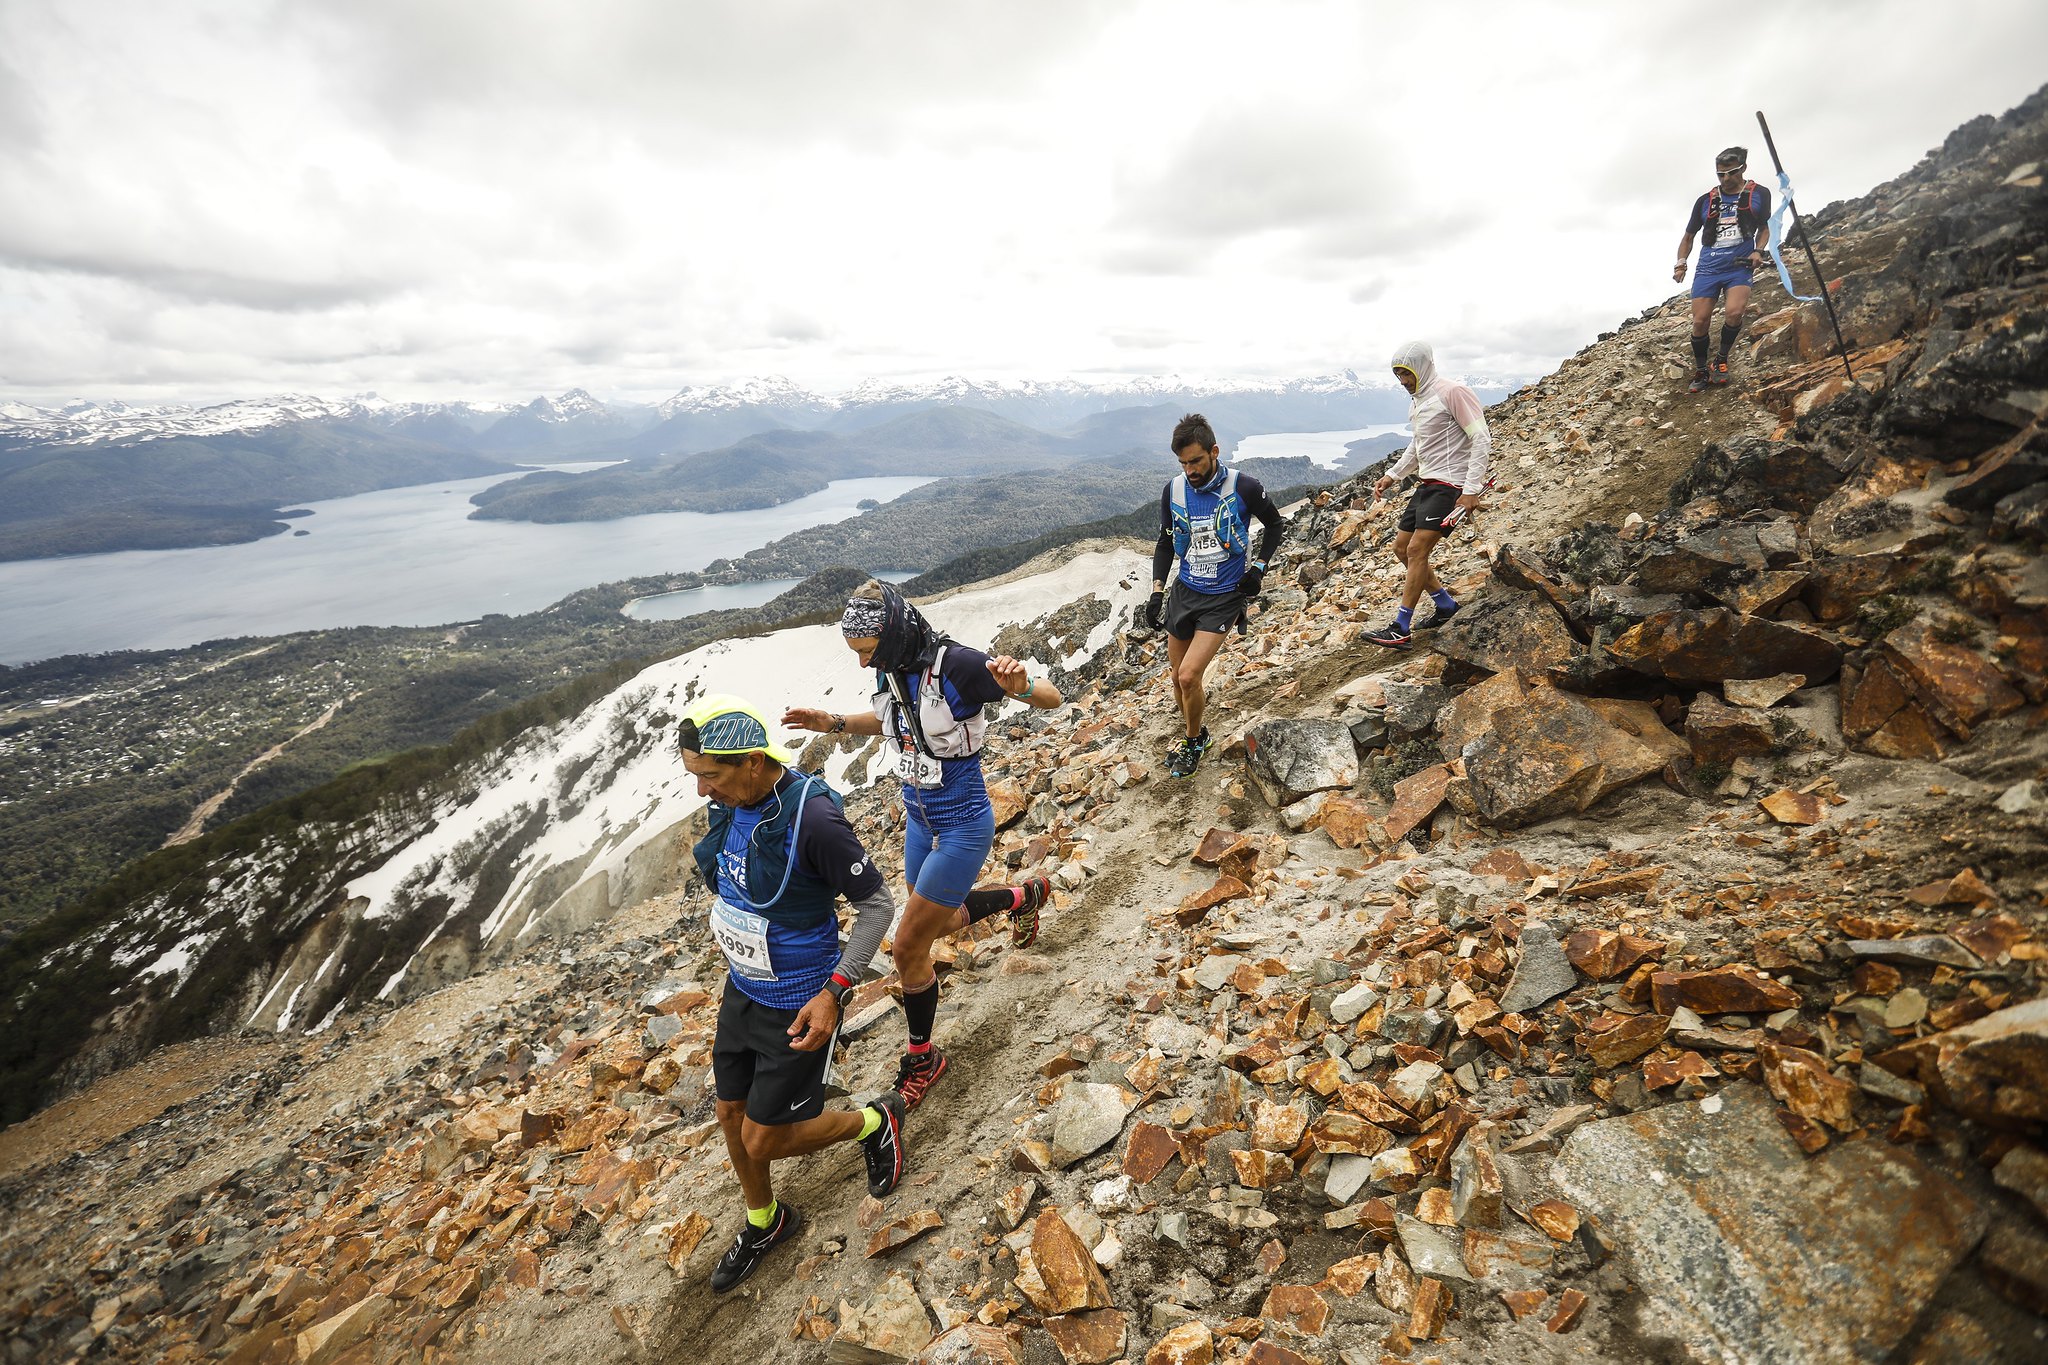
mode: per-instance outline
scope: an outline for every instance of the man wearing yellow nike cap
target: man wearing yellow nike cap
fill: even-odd
[[[693,847],[699,869],[713,894],[712,930],[729,968],[712,1054],[716,1111],[747,1205],[747,1222],[713,1271],[712,1289],[723,1293],[747,1278],[771,1249],[796,1235],[804,1221],[796,1209],[773,1198],[769,1163],[857,1139],[865,1151],[870,1193],[879,1198],[895,1188],[907,1166],[902,1134],[904,1102],[893,1090],[860,1111],[824,1110],[824,1085],[845,1002],[895,916],[893,897],[842,811],[839,796],[818,777],[794,770],[794,755],[773,743],[761,713],[734,696],[715,695],[694,702],[679,725],[680,758],[709,804],[709,833]],[[842,950],[836,907],[843,896],[857,915]]]

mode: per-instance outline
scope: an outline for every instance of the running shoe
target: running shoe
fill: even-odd
[[[1198,736],[1186,739],[1169,768],[1170,775],[1179,778],[1187,778],[1196,771],[1210,744],[1209,733],[1205,727]]]
[[[1718,361],[1712,366],[1710,375],[1711,383],[1716,386],[1726,386],[1729,381],[1729,367],[1725,358]]]
[[[1710,375],[1708,369],[1702,368],[1695,371],[1693,379],[1689,387],[1688,392],[1696,393],[1704,390],[1709,385]]]
[[[1361,638],[1368,643],[1391,649],[1407,649],[1411,645],[1411,631],[1392,622],[1387,625],[1377,630],[1366,632]]]
[[[1433,608],[1430,616],[1414,624],[1412,630],[1432,630],[1447,624],[1462,608],[1462,604],[1454,604],[1449,609]]]
[[[722,1256],[713,1270],[710,1283],[714,1293],[726,1293],[747,1278],[774,1247],[796,1236],[803,1224],[803,1215],[788,1203],[780,1203],[775,1217],[766,1229],[744,1224],[735,1241]]]
[[[1022,883],[1022,902],[1010,912],[1010,923],[1013,946],[1020,949],[1030,946],[1037,938],[1040,925],[1039,908],[1051,898],[1050,882],[1042,877],[1033,877]]]
[[[918,1056],[907,1053],[900,1060],[898,1076],[893,1093],[899,1096],[907,1111],[916,1109],[929,1090],[946,1071],[949,1064],[945,1053],[933,1045],[924,1055]]]
[[[905,1100],[896,1091],[887,1091],[872,1103],[881,1112],[882,1121],[874,1132],[860,1141],[865,1156],[870,1194],[877,1198],[885,1197],[898,1185],[907,1168],[907,1153],[904,1145],[902,1131],[907,1110]]]

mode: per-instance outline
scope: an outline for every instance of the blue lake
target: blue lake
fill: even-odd
[[[240,545],[0,563],[0,662],[14,664],[63,654],[187,646],[211,639],[359,625],[429,625],[537,610],[578,589],[627,578],[700,569],[717,558],[737,556],[799,529],[851,518],[864,498],[886,502],[929,480],[917,477],[855,478],[777,507],[719,514],[659,513],[607,521],[555,524],[469,520],[469,496],[502,480],[500,476],[408,487],[307,504],[313,515],[291,519],[292,531]],[[691,611],[763,603],[791,585],[786,580],[693,592]]]

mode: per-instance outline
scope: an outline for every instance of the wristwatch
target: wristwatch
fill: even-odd
[[[831,993],[843,1013],[848,999],[855,989],[854,984],[835,971],[828,980],[825,989]]]
[[[825,733],[834,734],[843,732],[848,724],[845,715],[835,715],[832,724]]]

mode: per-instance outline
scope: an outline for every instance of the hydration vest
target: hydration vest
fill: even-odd
[[[1238,473],[1233,469],[1227,469],[1214,515],[1214,528],[1221,548],[1232,558],[1249,552],[1250,540],[1242,503],[1236,492]],[[1170,487],[1173,545],[1176,559],[1185,559],[1194,527],[1188,509],[1188,481],[1185,473],[1173,477]]]
[[[1758,187],[1754,181],[1746,181],[1737,207],[1738,229],[1744,242],[1752,242],[1763,221],[1755,214],[1755,193]],[[1711,249],[1715,245],[1723,198],[1717,185],[1708,193],[1702,226],[1703,247]]]
[[[843,811],[843,798],[820,777],[791,770],[797,780],[784,787],[776,810],[757,824],[747,849],[745,907],[788,927],[809,928],[834,912],[838,893],[827,883],[796,867],[796,846],[804,805],[813,795],[824,795]],[[718,862],[733,820],[733,809],[716,801],[708,804],[708,831],[692,848],[700,874],[715,897],[721,895]],[[772,888],[766,902],[754,902],[750,898],[756,891]]]
[[[987,722],[980,707],[967,719],[956,718],[944,694],[943,679],[940,670],[947,649],[941,645],[922,678],[915,706],[908,701],[906,689],[896,674],[881,673],[883,689],[874,695],[874,708],[887,736],[911,739],[919,751],[941,759],[962,759],[974,756],[982,748]]]

